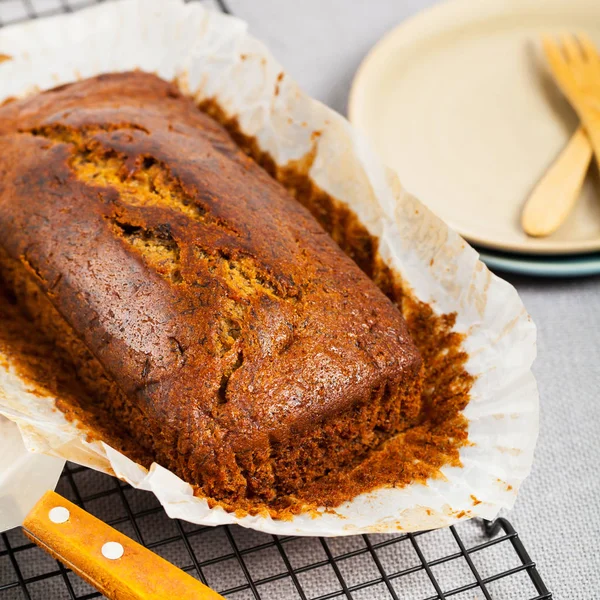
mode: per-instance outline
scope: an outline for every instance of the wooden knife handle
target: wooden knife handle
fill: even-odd
[[[54,492],[48,490],[25,519],[23,526],[26,535],[33,541],[69,567],[108,598],[112,600],[146,600],[166,599],[223,600],[223,597],[178,568]]]

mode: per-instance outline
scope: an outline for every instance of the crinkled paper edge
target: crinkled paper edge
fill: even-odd
[[[270,533],[300,535],[343,535],[368,532],[412,531],[445,526],[473,516],[493,518],[500,509],[513,506],[519,486],[530,471],[538,429],[538,393],[530,368],[535,356],[536,330],[513,287],[489,272],[471,247],[401,186],[395,174],[383,166],[369,145],[343,117],[303,93],[261,43],[248,34],[245,22],[178,0],[121,0],[76,13],[6,28],[0,32],[0,51],[14,58],[0,65],[1,99],[21,95],[96,74],[140,68],[170,79],[177,78],[196,99],[215,99],[228,115],[236,116],[244,133],[255,138],[280,166],[314,153],[310,176],[319,187],[352,208],[372,235],[379,237],[381,257],[408,282],[419,299],[430,304],[438,313],[457,312],[456,330],[466,333],[467,369],[476,379],[466,411],[472,445],[461,449],[462,468],[442,467],[443,478],[398,489],[381,489],[360,496],[329,513],[299,515],[289,521],[277,521],[268,516],[236,516],[193,496],[191,486],[155,463],[148,472],[102,442],[87,443],[79,430],[54,407],[53,399],[34,394],[10,366],[0,368],[0,412],[17,423],[30,450],[56,455],[118,476],[134,486],[154,492],[170,516],[209,526],[231,522]]]

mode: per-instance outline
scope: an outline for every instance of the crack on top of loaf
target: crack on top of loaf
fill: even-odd
[[[186,357],[185,350],[179,340],[174,337],[170,337],[168,338],[171,350],[177,358],[178,366],[181,367],[186,363]]]
[[[26,249],[24,253],[21,257],[21,261],[24,266],[29,273],[39,282],[46,283],[42,275],[39,268],[31,259]]]
[[[195,252],[196,257],[206,262],[209,273],[213,275],[220,275],[228,287],[241,296],[248,297],[261,293],[270,297],[285,300],[296,301],[301,299],[301,290],[296,286],[280,281],[261,265],[254,257],[219,249],[196,247]]]
[[[228,387],[232,376],[243,364],[243,354],[241,350],[236,355],[234,363],[222,371],[220,384],[217,393],[217,399],[219,404],[224,404],[228,401],[227,394]]]
[[[122,202],[137,207],[158,206],[179,212],[193,220],[209,226],[217,227],[235,235],[240,235],[233,225],[212,214],[208,206],[200,200],[198,193],[187,189],[180,179],[172,173],[169,165],[149,154],[141,154],[133,161],[127,154],[105,146],[95,135],[101,133],[123,130],[138,130],[149,133],[146,129],[134,124],[122,123],[118,124],[88,125],[76,128],[60,124],[46,125],[21,132],[48,139],[55,142],[70,144],[75,149],[68,163],[78,180],[93,185],[112,187],[118,191]]]
[[[94,124],[84,125],[80,127],[73,127],[58,123],[40,126],[25,130],[19,130],[19,133],[28,134],[38,137],[42,137],[57,142],[76,144],[81,143],[84,138],[97,133],[106,132],[113,132],[123,130],[127,130],[140,131],[146,134],[150,133],[148,129],[138,124],[127,122],[120,123]]]
[[[230,299],[224,301],[222,314],[221,312],[216,320],[215,336],[214,343],[217,356],[222,357],[226,355],[234,346],[238,348],[243,340],[242,336],[243,332],[243,325],[246,319],[248,306]]]
[[[180,269],[180,249],[178,243],[172,236],[169,225],[163,225],[150,229],[128,223],[115,219],[112,220],[116,233],[130,245],[144,260],[147,264],[163,277],[176,284],[182,283],[183,279]]]

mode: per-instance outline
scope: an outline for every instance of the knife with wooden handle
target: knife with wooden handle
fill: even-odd
[[[108,598],[117,600],[147,600],[175,598],[205,600],[224,600],[221,596],[188,574],[54,492],[47,491],[28,515],[23,523],[24,532],[30,539],[66,565]]]
[[[27,537],[70,568],[111,600],[156,600],[160,599],[203,600],[224,600],[221,596],[188,574],[54,492],[45,490],[55,486],[64,465],[64,460],[27,452],[17,427],[0,416],[0,531],[21,525]]]

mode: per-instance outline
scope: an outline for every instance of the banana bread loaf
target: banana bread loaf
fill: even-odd
[[[180,94],[177,88],[153,75],[133,72],[100,76],[5,104],[0,109],[0,276],[23,310],[55,345],[57,352],[94,398],[154,460],[200,488],[201,493],[233,507],[244,498],[270,503],[276,498],[301,495],[302,487],[333,470],[350,467],[374,448],[419,419],[422,375],[421,360],[398,310],[327,235],[310,214],[235,144],[224,129]]]

